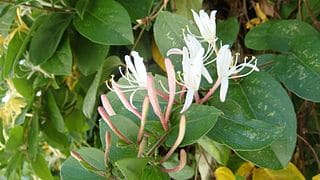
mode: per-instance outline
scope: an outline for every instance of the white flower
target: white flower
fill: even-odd
[[[128,85],[117,84],[112,77],[112,82],[116,87],[112,88],[108,86],[110,90],[116,91],[117,95],[118,94],[126,92],[132,92],[130,96],[130,103],[134,108],[133,101],[133,97],[135,93],[139,90],[141,90],[146,89],[147,85],[147,73],[146,68],[143,62],[143,58],[139,56],[138,52],[132,50],[131,54],[132,55],[134,64],[132,63],[131,58],[128,54],[127,56],[126,54],[125,59],[127,71],[124,75],[120,68],[120,73],[125,80],[127,80],[128,84]],[[130,71],[131,73],[128,72]]]
[[[255,58],[256,57],[252,57],[250,61],[248,62],[245,61],[249,58],[247,57],[244,58],[244,63],[237,65],[238,61],[238,58],[239,54],[236,54],[235,62],[234,60],[233,62],[233,57],[229,48],[229,45],[225,45],[220,48],[220,49],[217,55],[217,59],[216,61],[218,78],[221,82],[220,93],[220,99],[223,103],[225,100],[228,88],[229,79],[243,77],[248,75],[254,71],[260,71],[257,67],[257,62]],[[246,67],[250,68],[252,69],[248,72],[244,74],[240,75],[233,75],[239,73]],[[251,63],[254,62],[253,64]]]
[[[208,14],[203,10],[200,10],[199,15],[194,11],[192,9],[194,20],[198,28],[203,39],[209,43],[210,44],[215,44],[216,40],[217,40],[216,35],[216,12],[218,11],[214,10],[212,11],[209,18]]]
[[[182,64],[183,70],[183,80],[181,80],[184,85],[187,89],[187,92],[185,102],[183,107],[181,111],[181,113],[185,112],[190,106],[192,104],[193,98],[193,97],[198,90],[200,85],[202,75],[206,78],[209,83],[212,83],[212,79],[209,73],[205,67],[204,64],[204,60],[203,58],[205,50],[204,49],[201,45],[200,43],[193,35],[187,34],[184,38],[187,47],[183,47],[183,49],[182,50],[175,48],[171,49],[167,52],[167,56],[171,55],[172,54],[178,54],[183,56]]]

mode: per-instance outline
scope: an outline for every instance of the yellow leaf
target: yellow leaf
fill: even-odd
[[[320,174],[317,175],[312,177],[312,180],[320,180]]]
[[[216,179],[219,180],[234,180],[235,178],[235,177],[232,171],[226,167],[220,167],[216,169],[214,173]]]
[[[301,173],[294,164],[290,163],[289,163],[288,167],[284,169],[280,170],[274,170],[263,168],[258,168],[253,170],[253,180],[294,180],[305,180],[304,176]]]
[[[153,39],[151,46],[152,52],[152,56],[155,62],[159,65],[161,69],[165,71],[164,57],[161,54],[158,47],[157,46],[154,40]]]
[[[249,162],[246,162],[244,163],[240,166],[236,172],[236,175],[243,176],[243,177],[247,177],[251,174],[254,167],[255,167],[254,164],[253,164]]]

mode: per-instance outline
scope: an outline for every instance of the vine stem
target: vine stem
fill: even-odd
[[[308,141],[303,138],[303,137],[298,134],[297,133],[297,137],[303,142],[307,145],[314,157],[316,161],[318,166],[318,170],[320,170],[320,161],[317,155],[317,154],[313,148]]]

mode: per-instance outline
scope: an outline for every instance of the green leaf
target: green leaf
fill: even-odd
[[[291,158],[296,142],[296,119],[292,103],[285,91],[278,82],[274,80],[271,76],[266,73],[260,72],[258,73],[254,73],[247,77],[242,79],[241,82],[230,85],[229,93],[227,97],[227,101],[232,100],[236,101],[241,107],[244,113],[244,116],[250,119],[257,119],[280,127],[284,127],[284,129],[281,136],[264,149],[253,151],[236,151],[236,153],[245,159],[254,163],[259,166],[274,169],[278,169],[286,167]],[[219,121],[218,122],[215,127],[218,125]],[[228,137],[228,134],[224,135]]]
[[[94,168],[98,171],[105,171],[106,167],[105,168],[104,157],[104,152],[101,151],[101,150],[94,148],[88,148],[84,147],[78,150],[77,149],[77,153],[79,153],[85,162],[89,164],[90,166]]]
[[[89,130],[89,126],[86,120],[86,118],[80,110],[76,109],[69,114],[65,117],[65,124],[69,132],[74,132],[83,133]]]
[[[35,113],[33,113],[33,117],[30,120],[30,122],[28,130],[28,134],[27,139],[28,137],[27,151],[29,156],[32,161],[36,158],[37,158],[38,153],[39,141],[39,122],[38,115]]]
[[[204,137],[198,140],[198,144],[211,156],[220,164],[224,165],[228,165],[227,164],[229,157],[230,153],[230,149],[224,145],[221,144],[216,142],[205,136]]]
[[[274,72],[276,73],[278,79],[291,91],[300,97],[309,101],[320,102],[320,64],[320,39],[313,36],[304,36],[296,39],[292,42],[290,50],[292,53],[284,55],[279,55],[273,60],[277,62],[274,68]]]
[[[70,46],[69,38],[64,39],[66,40],[62,40],[59,46],[53,56],[48,59],[47,61],[42,64],[41,63],[41,68],[47,72],[56,75],[70,75],[72,72],[72,54]]]
[[[16,89],[19,93],[20,94],[25,98],[30,101],[32,98],[33,100],[34,92],[32,85],[32,80],[28,80],[27,78],[21,78],[15,77],[17,78],[13,78],[12,81]]]
[[[8,77],[12,72],[14,68],[14,65],[17,54],[17,52],[20,48],[23,43],[23,42],[26,38],[26,34],[24,33],[16,33],[9,43],[8,48],[6,52],[6,55],[4,59],[3,65],[3,69],[2,73],[3,77]]]
[[[136,124],[130,119],[122,115],[114,115],[110,117],[111,120],[117,129],[126,137],[133,142],[136,142],[139,129],[138,125]]]
[[[64,120],[57,104],[53,94],[51,90],[49,89],[45,95],[45,97],[46,103],[45,103],[47,114],[48,112],[48,117],[53,124],[57,131],[62,133],[65,131],[64,126]]]
[[[103,67],[102,65],[96,74],[94,79],[84,99],[82,110],[82,111],[87,118],[91,119],[92,115],[93,115],[93,111],[95,110],[96,101],[97,97],[97,93],[100,83],[102,73],[103,69]]]
[[[142,173],[141,180],[151,180],[149,179],[156,180],[168,180],[170,179],[168,174],[161,171],[160,170],[159,168],[155,166],[147,165],[143,171]]]
[[[8,34],[11,26],[16,14],[16,7],[9,5],[5,4],[0,4],[0,34],[4,37],[6,37]]]
[[[280,136],[284,128],[284,124],[281,125],[277,124],[268,123],[261,120],[253,119],[249,117],[246,117],[244,113],[239,104],[232,100],[222,103],[218,100],[212,99],[209,103],[220,109],[224,112],[224,116],[220,117],[217,124],[215,126],[208,134],[208,138],[209,137],[223,144],[225,144],[235,150],[254,150],[261,149],[269,145],[276,139]]]
[[[72,16],[64,14],[60,14],[56,13],[51,15],[46,18],[45,22],[42,23],[34,35],[31,41],[29,50],[30,60],[34,65],[37,65],[42,63],[48,60],[54,53],[57,49],[61,39],[72,18]]]
[[[153,2],[155,1],[151,0],[117,0],[127,11],[130,16],[131,21],[132,23],[136,23],[136,20],[141,19],[148,16]]]
[[[16,172],[18,168],[20,168],[22,164],[23,160],[23,152],[19,151],[16,151],[11,157],[8,163],[6,168],[5,175],[7,178],[8,179],[17,179],[17,177],[12,177],[15,176],[17,172]]]
[[[232,17],[224,21],[218,21],[217,24],[217,37],[219,38],[218,41],[222,41],[224,45],[225,44],[229,44],[231,46],[232,46],[236,39],[239,32],[240,26],[237,19],[238,18]]]
[[[48,164],[44,157],[39,152],[38,155],[36,157],[35,161],[32,161],[31,164],[32,168],[37,176],[41,178],[41,179],[52,180],[53,180],[53,178],[51,174],[50,170],[48,166]]]
[[[171,178],[174,179],[184,180],[185,179],[192,179],[192,178],[194,175],[194,168],[188,165],[185,165],[180,171],[168,173]],[[167,161],[161,164],[168,169],[176,167],[179,164],[178,155],[176,152],[175,154],[173,154],[171,158]]]
[[[148,162],[148,159],[144,158],[125,158],[127,159],[123,159],[119,160],[115,163],[127,180],[140,180],[143,172]]]
[[[126,145],[120,146],[118,135],[117,137],[105,122],[103,121],[105,120],[100,119],[99,124],[99,131],[101,142],[104,149],[105,147],[105,135],[107,131],[111,133],[111,144],[109,155],[109,161],[113,163],[119,160],[126,158],[132,158],[136,157],[138,152],[135,146],[136,145]],[[121,124],[115,124],[115,126],[120,128],[122,129],[127,128]],[[116,121],[113,123],[117,123]]]
[[[84,14],[87,7],[89,3],[89,0],[78,0],[75,7],[76,11],[76,12],[81,19],[83,19]]]
[[[164,11],[160,13],[159,14],[153,28],[155,41],[163,57],[167,57],[167,51],[172,48],[176,48],[183,49],[181,48],[186,45],[183,39],[183,29],[185,32],[187,27],[189,28],[191,32],[198,32],[190,21],[184,17],[168,12]],[[176,55],[174,56],[170,56],[170,58],[175,66],[175,70],[177,71],[182,70],[181,65],[182,59],[181,61],[181,56]]]
[[[198,13],[201,8],[202,8],[202,4],[203,0],[177,0],[175,1],[171,1],[171,3],[175,3],[175,7],[176,11],[175,13],[185,17],[189,19],[193,19],[193,17],[191,9]]]
[[[10,130],[9,134],[9,138],[7,142],[5,148],[6,146],[6,151],[15,151],[19,149],[19,145],[20,146],[22,145],[24,141],[23,140],[23,133],[24,131],[22,126],[16,126]]]
[[[320,86],[318,82],[320,77],[320,69],[318,57],[320,57],[319,48],[320,33],[310,25],[300,21],[294,20],[283,20],[281,21],[273,21],[257,27],[249,32],[246,37],[246,45],[251,48],[258,50],[266,50],[271,49],[277,51],[285,51],[285,54],[276,57],[275,60],[274,72],[279,80],[283,82],[288,89],[304,99],[316,102],[320,102],[320,97],[319,93]]]
[[[67,149],[69,152],[70,141],[69,143],[68,139],[65,134],[62,133],[57,131],[56,128],[51,128],[54,127],[54,126],[52,121],[47,121],[46,123],[42,125],[41,129],[44,134],[44,138],[48,143],[51,146],[55,148],[57,148],[61,150]]]
[[[73,23],[79,33],[94,42],[107,45],[127,45],[133,43],[133,34],[132,34],[130,18],[126,10],[118,3],[112,0],[104,1],[106,0],[97,0],[95,1],[90,1],[89,5],[85,11],[83,18],[77,17],[74,19]]]
[[[289,51],[290,42],[294,39],[298,37],[302,38],[305,36],[319,36],[319,34],[316,29],[315,29],[310,25],[304,22],[297,20],[274,20],[262,24],[254,28],[248,32],[245,38],[245,45],[249,48],[257,50],[265,50],[270,49],[276,51]]]
[[[90,179],[101,180],[105,180],[105,177],[103,177],[99,175],[89,171],[84,168],[81,165],[77,160],[72,157],[69,157],[62,165],[60,173],[60,175],[63,180],[79,180]]]
[[[103,62],[108,54],[109,46],[94,43],[83,37],[79,35],[76,40],[74,49],[75,55],[79,69],[86,76],[91,74],[97,71],[103,64]]]
[[[218,117],[222,114],[221,111],[212,106],[200,105],[193,104],[185,114],[186,118],[186,129],[184,138],[180,145],[180,147],[186,146],[194,143],[210,131],[217,121]],[[176,123],[171,129],[171,130],[166,141],[166,145],[171,146],[173,145],[178,135],[179,129],[179,123]],[[175,121],[179,122],[180,121],[175,118]],[[179,113],[180,112],[180,108],[178,108]],[[179,115],[178,119],[180,119]],[[201,114],[201,116],[198,115]]]

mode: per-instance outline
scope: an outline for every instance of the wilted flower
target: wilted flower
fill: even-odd
[[[220,99],[223,103],[225,100],[228,88],[229,79],[243,77],[248,75],[254,71],[260,71],[257,67],[257,62],[255,57],[252,57],[250,61],[246,62],[248,58],[249,57],[244,57],[244,63],[237,65],[238,61],[238,56],[240,55],[236,53],[235,62],[233,57],[229,48],[229,45],[225,45],[220,48],[220,49],[217,55],[216,66],[217,64],[217,71],[218,77],[221,82],[220,93]],[[248,72],[244,74],[238,75],[237,74],[241,72],[245,67],[251,68],[252,69]]]

